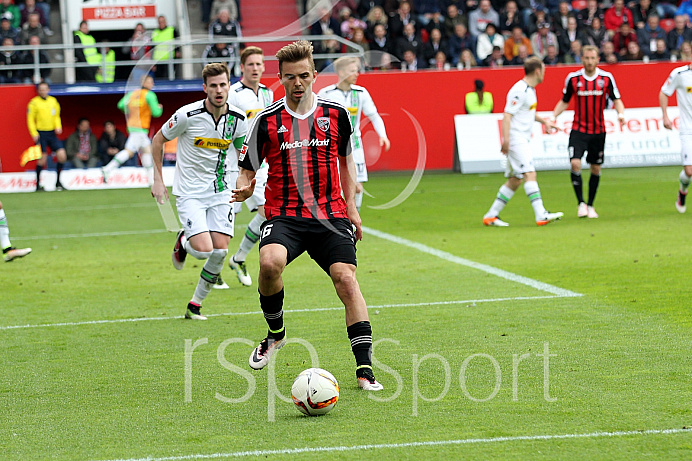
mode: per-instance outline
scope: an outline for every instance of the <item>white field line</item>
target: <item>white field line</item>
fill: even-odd
[[[0,331],[5,330],[10,330],[54,327],[91,325],[152,321],[182,319],[183,316],[171,316],[167,317],[149,317],[118,319],[99,320],[76,322],[66,322],[46,324],[28,324],[22,325],[0,326]],[[376,309],[398,307],[414,307],[444,305],[468,304],[473,305],[476,303],[542,299],[548,299],[557,298],[560,296],[537,296],[525,297],[516,297],[446,301],[414,303],[394,304],[387,304],[368,306],[368,309]],[[319,308],[309,309],[284,309],[284,313],[288,314],[295,313],[330,311],[335,311],[344,310],[343,306],[338,307]],[[208,317],[235,316],[256,315],[263,313],[259,310],[250,312],[237,312],[210,314],[204,314]]]
[[[513,436],[448,440],[365,445],[347,446],[317,447],[291,448],[272,450],[261,450],[179,456],[135,458],[115,460],[110,461],[176,461],[202,459],[213,459],[251,457],[266,457],[276,455],[288,455],[312,453],[344,452],[383,449],[393,449],[442,446],[449,445],[465,445],[488,444],[514,442],[575,439],[603,438],[660,435],[667,435],[685,433],[692,433],[692,428],[675,429],[602,432],[523,436]]]
[[[578,297],[583,295],[578,293],[509,272],[487,265],[479,263],[459,257],[447,252],[433,248],[423,244],[409,240],[371,228],[363,227],[363,232],[389,241],[395,243],[415,249],[442,259],[446,261],[472,268],[521,284],[562,297]]]

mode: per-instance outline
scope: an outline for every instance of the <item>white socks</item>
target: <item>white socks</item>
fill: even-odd
[[[11,243],[9,237],[9,230],[5,214],[4,209],[0,209],[0,249],[4,250],[5,249],[11,247]]]
[[[250,222],[237,251],[233,257],[236,262],[243,262],[252,248],[259,239],[260,233],[260,227],[267,219],[258,213],[257,213]]]
[[[123,149],[115,155],[111,161],[103,168],[108,171],[112,171],[120,167],[123,163],[127,162],[130,158],[130,154],[127,150]]]
[[[529,199],[534,210],[535,216],[537,220],[543,219],[547,212],[544,207],[537,181],[528,181],[524,183],[524,188],[525,192]]]
[[[214,249],[210,254],[200,274],[200,278],[191,301],[197,304],[202,304],[203,300],[205,299],[216,282],[223,267],[224,261],[228,251],[227,249]]]
[[[514,195],[514,191],[505,185],[502,185],[491,207],[484,217],[497,217],[503,209],[507,203]]]
[[[153,170],[153,157],[151,153],[140,154],[140,161],[146,172],[149,185],[153,184],[154,175]]]
[[[355,197],[355,201],[358,211],[361,208],[363,200],[363,192],[356,192]]]
[[[683,169],[680,173],[679,177],[680,185],[680,189],[683,194],[685,194],[689,188],[690,182],[692,178],[688,176],[685,174],[685,170]]]

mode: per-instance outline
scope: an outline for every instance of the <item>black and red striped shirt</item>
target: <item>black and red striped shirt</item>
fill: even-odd
[[[348,112],[344,106],[314,95],[313,107],[307,114],[297,114],[288,108],[283,98],[269,106],[256,116],[240,155],[239,166],[245,169],[256,171],[265,159],[269,166],[267,185],[265,192],[265,213],[268,220],[275,216],[301,217],[321,219],[347,218],[346,205],[342,194],[337,157],[350,155],[350,139],[352,128]]]
[[[569,74],[566,78],[562,101],[568,104],[572,96],[576,96],[575,103],[575,112],[572,130],[587,134],[598,134],[606,132],[605,122],[603,112],[607,107],[608,99],[613,101],[621,97],[612,74],[597,68],[595,74],[590,77],[586,76],[583,69]]]

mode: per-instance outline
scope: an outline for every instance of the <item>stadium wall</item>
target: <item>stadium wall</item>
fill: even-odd
[[[484,79],[486,91],[493,93],[495,104],[494,112],[502,112],[507,91],[518,80],[523,77],[523,68],[508,68],[500,70],[438,71],[408,73],[394,72],[367,73],[360,76],[358,84],[365,86],[371,94],[383,117],[392,146],[389,152],[381,152],[378,146],[377,137],[366,119],[362,122],[367,161],[370,171],[414,170],[421,154],[420,145],[426,146],[425,169],[449,170],[453,169],[455,137],[454,115],[464,114],[464,95],[473,89],[475,79]],[[0,97],[6,105],[4,123],[0,124],[0,156],[2,172],[16,172],[24,170],[19,165],[19,156],[32,142],[26,127],[26,105],[35,93],[32,86],[24,85],[0,85]],[[626,107],[658,107],[658,91],[672,69],[681,64],[667,62],[644,64],[621,64],[601,67],[614,74]],[[126,130],[124,117],[115,107],[121,95],[104,94],[85,96],[57,96],[63,111],[64,139],[72,133],[78,119],[83,116],[90,118],[95,134],[100,135],[104,120],[112,119],[121,130]],[[547,68],[545,81],[537,89],[539,105],[537,110],[552,110],[561,95],[565,77],[580,66],[559,66]],[[152,130],[156,130],[178,107],[204,97],[202,92],[185,91],[174,93],[157,93],[164,108],[164,115],[153,122]],[[335,82],[335,76],[326,74],[318,77],[314,90]],[[274,88],[277,98],[283,96],[283,91],[274,77],[263,80],[267,85]],[[33,170],[33,162],[26,167]]]

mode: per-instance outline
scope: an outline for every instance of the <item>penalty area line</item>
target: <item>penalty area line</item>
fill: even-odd
[[[363,226],[363,232],[389,241],[395,243],[432,255],[447,261],[475,269],[515,282],[546,292],[562,297],[580,297],[584,295],[561,288],[542,282],[487,265],[456,256],[450,253],[413,241],[384,232]]]
[[[183,316],[171,316],[167,317],[150,317],[115,319],[110,319],[75,322],[65,322],[46,324],[30,324],[20,325],[0,326],[0,331],[36,328],[91,325],[122,323],[183,319]],[[466,304],[473,306],[478,303],[530,300],[559,298],[559,296],[524,296],[522,297],[515,297],[445,301],[413,303],[391,304],[385,304],[368,306],[369,310],[385,308],[408,307],[436,306]],[[344,310],[343,306],[337,307],[296,309],[284,308],[284,314],[312,312],[333,311]],[[261,310],[250,312],[234,312],[226,313],[204,314],[209,317],[256,315],[262,314]]]
[[[210,459],[252,457],[264,457],[272,455],[337,452],[344,452],[383,449],[395,449],[455,445],[468,445],[531,441],[601,438],[626,437],[660,435],[669,435],[692,432],[692,428],[628,431],[596,432],[586,433],[510,436],[431,441],[362,445],[348,446],[316,447],[293,448],[270,450],[261,450],[206,454],[160,457],[133,458],[114,460],[109,461],[176,461],[200,459]]]

